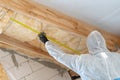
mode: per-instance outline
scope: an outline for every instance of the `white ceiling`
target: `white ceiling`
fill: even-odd
[[[120,36],[120,0],[34,0],[36,1],[43,4],[48,6],[52,8],[57,10],[58,11],[62,12],[68,15],[76,18],[80,20],[82,20],[88,23],[99,27],[109,32],[116,34]]]

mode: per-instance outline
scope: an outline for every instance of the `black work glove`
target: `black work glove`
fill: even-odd
[[[40,32],[42,33],[38,34],[39,38],[44,44],[48,41],[49,41],[47,38],[45,33],[44,32]]]

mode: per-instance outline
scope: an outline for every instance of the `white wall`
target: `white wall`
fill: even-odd
[[[120,30],[119,32],[120,28],[120,0],[34,0],[36,1],[43,4],[48,6],[59,11],[64,13],[68,15],[76,18],[80,20],[82,20],[88,23],[99,26],[101,28],[113,33],[120,35]]]

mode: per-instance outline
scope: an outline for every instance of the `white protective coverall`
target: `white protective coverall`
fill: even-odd
[[[105,40],[101,34],[97,31],[94,31],[90,33],[87,39],[87,45],[89,52],[89,54],[73,55],[67,54],[61,50],[54,44],[51,42],[50,41],[46,42],[45,46],[51,56],[52,56],[59,62],[63,64],[71,69],[77,73],[81,76],[82,80],[120,80],[120,54],[114,52],[110,52],[107,48],[106,45]]]

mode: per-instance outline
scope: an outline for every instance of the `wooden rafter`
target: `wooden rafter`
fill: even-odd
[[[42,58],[50,60],[55,63],[62,67],[68,69],[66,67],[56,61],[46,52],[39,48],[37,48],[27,43],[23,42],[20,41],[10,37],[3,34],[1,34],[0,37],[0,47],[4,48],[11,49],[24,54],[34,58]]]
[[[49,54],[47,52],[44,52],[43,50],[33,47],[32,45],[20,41],[5,35],[3,34],[0,35],[0,42],[8,45],[13,46],[16,51],[16,49],[23,50],[29,53],[29,55],[31,55],[32,56],[36,54],[36,55],[44,56],[45,57],[45,56],[49,56]],[[49,58],[49,57],[46,57]],[[32,55],[32,54],[34,54]]]
[[[57,25],[58,27],[72,32],[86,36],[92,31],[94,30],[98,30],[103,34],[107,41],[107,46],[108,44],[109,49],[114,49],[114,47],[115,49],[114,44],[116,44],[120,45],[120,38],[116,36],[102,30],[98,29],[95,27],[83,22],[73,18],[65,15],[61,13],[47,7],[40,4],[38,4],[30,0],[0,0],[0,4],[5,7],[13,9],[13,10],[21,13],[24,14],[34,17],[48,23],[53,25]]]

